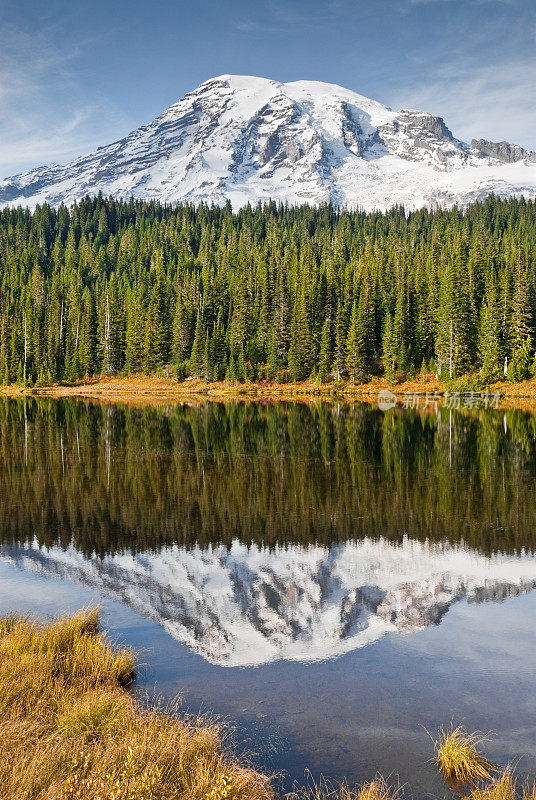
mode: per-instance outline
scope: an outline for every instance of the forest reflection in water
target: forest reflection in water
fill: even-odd
[[[128,548],[134,551],[156,550],[171,543],[184,547],[239,543],[270,547],[286,543],[307,545],[381,538],[400,543],[405,536],[418,541],[461,543],[482,553],[533,551],[536,535],[536,417],[521,411],[439,411],[438,415],[399,409],[382,412],[366,404],[347,406],[284,404],[210,404],[138,409],[73,401],[3,399],[0,403],[0,536],[3,543],[72,546],[81,553],[105,556]]]

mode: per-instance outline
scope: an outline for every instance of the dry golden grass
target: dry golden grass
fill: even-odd
[[[490,783],[486,785],[476,787],[471,793],[466,800],[516,800],[516,781],[509,766],[507,767],[500,776]]]
[[[345,783],[341,784],[333,783],[323,778],[316,782],[310,777],[306,786],[297,789],[288,797],[294,800],[399,800],[401,794],[399,788],[391,788],[383,777],[377,777],[372,781],[352,789]]]
[[[358,794],[358,800],[398,800],[400,793],[399,789],[394,789],[389,786],[383,777],[380,777],[375,779],[375,780],[360,787]]]
[[[0,800],[276,800],[269,779],[226,754],[224,744],[225,730],[207,719],[180,718],[177,707],[145,709],[139,705],[127,690],[135,675],[135,657],[131,651],[114,647],[98,631],[98,610],[87,610],[41,627],[27,618],[8,617],[0,620]],[[499,773],[478,749],[483,739],[458,727],[440,731],[435,745],[437,765],[447,781],[471,786],[463,800],[536,800],[536,785],[519,791],[510,766]],[[307,785],[286,796],[298,800],[400,800],[400,788],[393,789],[382,777],[356,788],[310,779]]]
[[[503,771],[496,779],[485,785],[476,787],[465,800],[535,800],[536,796],[536,784],[526,785],[519,791],[516,779],[510,766],[507,766]]]
[[[406,394],[443,396],[448,388],[447,384],[435,378],[433,374],[418,375],[413,378],[394,384],[381,377],[375,378],[367,383],[357,384],[347,380],[324,383],[311,379],[295,383],[281,383],[271,380],[244,383],[224,381],[208,382],[201,379],[189,379],[179,382],[175,378],[138,374],[118,377],[99,377],[66,385],[54,385],[42,387],[0,386],[0,396],[45,396],[55,398],[79,398],[106,403],[121,403],[136,407],[153,406],[167,406],[175,403],[234,402],[253,401],[270,402],[283,401],[304,403],[344,401],[349,402],[359,401],[375,403],[379,390],[390,389],[401,399]],[[501,394],[499,408],[517,408],[534,412],[536,404],[536,378],[518,383],[498,382],[487,386],[486,392]]]
[[[458,783],[465,783],[480,780],[488,780],[495,771],[494,767],[478,749],[485,738],[474,733],[470,734],[459,727],[440,730],[438,739],[435,743],[436,762],[441,773],[446,780]]]
[[[165,406],[177,403],[200,404],[208,401],[227,402],[259,401],[264,402],[287,401],[305,403],[344,401],[349,403],[356,401],[375,403],[379,390],[390,389],[401,399],[403,395],[444,395],[449,386],[431,374],[421,374],[398,383],[391,383],[381,376],[359,385],[348,380],[323,383],[310,379],[294,383],[281,383],[271,380],[244,383],[224,381],[209,382],[192,377],[179,382],[175,378],[135,373],[127,376],[109,377],[99,377],[66,385],[60,384],[42,387],[0,386],[0,396],[45,396],[55,398],[78,398],[107,403],[120,403],[135,407],[154,406]],[[499,382],[487,386],[487,392],[501,394],[499,408],[516,408],[534,412],[536,405],[536,378],[515,384]],[[431,406],[427,406],[423,411],[430,410]]]
[[[134,655],[130,651],[113,647],[98,631],[98,613],[93,609],[44,627],[26,619],[9,618],[0,621],[0,797],[4,800],[206,800],[269,800],[273,794],[267,778],[227,757],[222,746],[222,732],[218,726],[203,719],[183,719],[164,713],[163,709],[143,710],[126,690],[134,675]]]

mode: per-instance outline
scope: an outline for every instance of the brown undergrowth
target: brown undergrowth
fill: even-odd
[[[198,379],[187,379],[180,382],[168,377],[135,374],[121,377],[103,377],[73,384],[26,388],[19,386],[0,386],[0,396],[42,396],[58,398],[83,398],[107,402],[120,402],[138,406],[177,403],[197,403],[209,401],[228,402],[250,400],[267,401],[296,401],[306,403],[322,401],[347,403],[354,401],[376,402],[380,390],[391,390],[402,402],[409,394],[441,399],[449,392],[469,391],[473,385],[469,375],[450,384],[436,380],[433,374],[422,375],[394,384],[383,378],[377,378],[367,383],[357,384],[347,381],[325,383],[309,380],[296,383],[278,383],[274,381],[244,382],[208,382]],[[536,378],[519,383],[498,382],[485,387],[479,380],[474,386],[480,392],[500,396],[500,407],[517,407],[534,411],[536,407]]]

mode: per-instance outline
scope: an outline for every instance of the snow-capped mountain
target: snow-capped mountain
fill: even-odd
[[[175,546],[158,552],[127,553],[89,558],[73,549],[0,546],[0,559],[42,575],[72,579],[118,600],[163,626],[170,635],[212,663],[227,666],[257,665],[280,659],[307,661],[332,658],[378,640],[386,633],[415,631],[439,622],[454,601],[461,599],[478,602],[502,600],[536,588],[536,557],[531,555],[487,557],[465,547],[405,541],[399,546],[384,540],[365,539],[359,542],[322,547],[289,546],[272,550],[234,543],[230,549],[221,546],[189,550]]]
[[[254,77],[225,75],[207,81],[166,110],[161,116],[120,140],[67,164],[40,167],[0,182],[0,205],[68,204],[88,194],[155,199],[164,202],[187,201],[223,204],[229,199],[235,208],[262,200],[318,204],[329,201],[339,206],[385,209],[401,203],[407,208],[468,203],[489,195],[536,197],[536,153],[508,143],[474,139],[470,145],[455,138],[440,117],[418,111],[392,109],[339,86],[311,81],[285,83]]]

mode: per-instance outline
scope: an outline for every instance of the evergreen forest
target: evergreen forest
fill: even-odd
[[[361,382],[379,374],[395,380],[427,371],[447,379],[474,372],[486,379],[522,380],[535,374],[536,314],[536,202],[491,197],[466,209],[405,211],[397,206],[387,213],[338,210],[332,207],[288,207],[270,203],[233,212],[229,204],[222,208],[107,199],[99,195],[68,207],[0,210],[0,383],[42,385],[94,376],[144,372],[216,380],[345,380]]]

